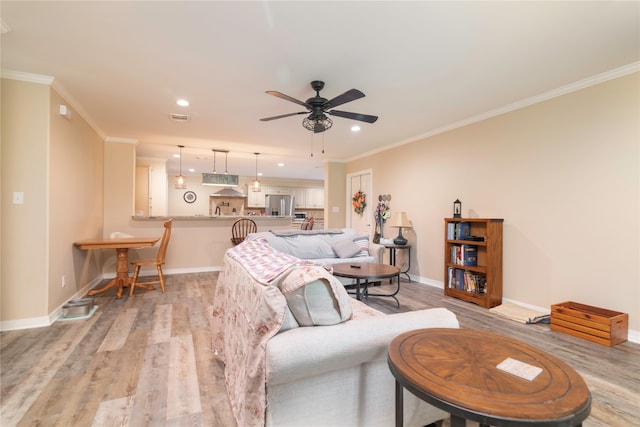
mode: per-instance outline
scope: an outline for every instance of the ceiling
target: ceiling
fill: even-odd
[[[570,84],[640,61],[640,3],[636,1],[554,2],[309,1],[305,2],[264,1],[86,2],[1,1],[0,7],[3,29],[10,30],[1,35],[1,65],[3,72],[22,72],[55,77],[53,85],[103,137],[138,141],[138,156],[167,159],[170,173],[178,173],[177,144],[184,145],[182,173],[193,166],[196,174],[213,170],[212,149],[228,150],[228,173],[253,176],[256,166],[255,152],[260,152],[258,169],[267,177],[323,179],[323,161],[345,161],[392,145],[411,141],[505,109]],[[309,85],[312,80],[322,80],[327,84],[321,93],[327,100],[355,87],[367,96],[339,107],[343,110],[380,116],[374,125],[333,116],[333,128],[317,135],[301,127],[304,115],[263,122],[258,119],[305,110],[293,103],[264,93],[272,89],[303,101],[315,94]],[[170,112],[190,115],[187,123],[170,120]],[[224,156],[217,155],[216,171],[224,171]],[[178,97],[190,100],[189,108],[175,105]],[[350,132],[352,124],[360,124],[361,132]]]

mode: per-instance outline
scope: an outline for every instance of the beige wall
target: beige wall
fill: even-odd
[[[71,242],[83,239],[100,237],[103,219],[103,155],[104,145],[102,140],[90,126],[55,90],[51,89],[50,120],[50,162],[49,195],[51,203],[49,221],[50,225],[49,240],[49,290],[48,313],[52,312],[87,285],[88,279],[96,275],[98,271],[99,254],[91,258],[85,253],[72,246]],[[58,114],[60,104],[65,104],[72,113],[69,119]],[[62,288],[62,276],[66,278]]]
[[[346,226],[347,204],[346,189],[347,185],[346,180],[346,164],[339,162],[325,162],[325,169],[325,228],[342,228]]]
[[[404,234],[413,246],[411,275],[426,283],[443,286],[443,218],[452,216],[452,202],[458,197],[462,202],[463,216],[504,218],[504,298],[548,309],[551,304],[570,300],[630,313],[630,329],[640,332],[640,97],[639,74],[636,73],[490,119],[347,163],[347,173],[370,168],[374,170],[374,194],[392,194],[391,210],[406,211],[414,226]]]
[[[49,159],[49,85],[2,79],[1,83],[2,165],[2,243],[1,262],[2,266],[1,297],[1,320],[47,316],[47,273],[49,262],[47,256],[48,228],[47,224]],[[13,192],[24,192],[24,204],[15,206],[12,202]]]
[[[49,85],[2,78],[2,299],[2,311],[0,320],[14,322],[19,328],[21,319],[38,319],[35,323],[46,324],[51,314],[86,285],[86,278],[94,278],[100,272],[95,258],[86,263],[86,255],[74,248],[72,243],[83,238],[98,237],[95,230],[102,230],[103,194],[102,141],[81,116]],[[24,191],[25,205],[12,205],[11,198],[13,191]],[[66,105],[71,112],[70,120],[58,114],[60,103]],[[66,278],[62,288],[62,276]]]

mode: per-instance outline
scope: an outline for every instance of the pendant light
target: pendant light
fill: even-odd
[[[225,175],[229,174],[228,173],[227,163],[228,151],[225,151]]]
[[[186,183],[186,179],[182,175],[181,171],[182,155],[182,149],[185,146],[181,145],[177,145],[180,149],[180,175],[175,178],[175,189],[185,189],[187,188]]]
[[[255,177],[255,181],[253,182],[252,189],[253,192],[260,192],[261,190],[261,184],[259,180],[258,179],[258,155],[261,153],[255,153],[256,158]]]
[[[213,154],[213,160],[214,162],[213,169],[212,173],[214,174],[218,173],[216,171],[216,154],[217,150],[213,149],[212,148]]]

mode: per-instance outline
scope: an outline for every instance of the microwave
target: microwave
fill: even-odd
[[[304,212],[294,212],[294,220],[297,221],[304,221],[306,218],[306,213]]]

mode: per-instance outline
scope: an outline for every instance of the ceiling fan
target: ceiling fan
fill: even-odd
[[[324,87],[324,82],[316,80],[311,82],[311,86],[316,93],[316,96],[310,98],[303,102],[277,91],[266,91],[266,93],[289,101],[305,107],[307,111],[298,112],[264,118],[260,119],[262,121],[269,121],[286,117],[303,114],[310,114],[303,121],[303,127],[315,133],[324,132],[332,126],[333,122],[326,114],[370,123],[374,123],[378,118],[377,116],[368,115],[338,110],[333,110],[334,107],[356,100],[365,96],[362,92],[356,89],[351,89],[342,94],[337,96],[331,100],[321,97],[319,93]]]

